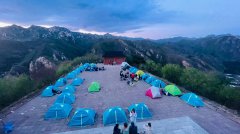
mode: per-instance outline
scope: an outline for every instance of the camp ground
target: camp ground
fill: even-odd
[[[38,95],[27,100],[12,107],[5,113],[0,115],[4,121],[13,122],[14,126],[13,134],[27,134],[52,133],[73,134],[78,133],[82,134],[97,133],[105,134],[112,133],[113,126],[116,122],[121,124],[129,119],[129,111],[134,107],[138,115],[137,124],[140,129],[144,123],[151,122],[155,133],[187,133],[187,132],[203,134],[207,133],[214,134],[227,133],[236,134],[240,132],[240,125],[231,116],[220,109],[216,109],[211,102],[196,94],[183,92],[177,85],[172,85],[168,86],[165,81],[149,73],[143,73],[136,67],[130,68],[132,72],[137,73],[145,78],[140,80],[133,85],[135,86],[130,86],[124,81],[120,81],[119,71],[121,70],[121,65],[104,65],[105,71],[93,71],[95,70],[83,71],[90,65],[95,68],[95,64],[88,63],[82,66],[66,74],[67,78],[61,77],[56,83],[44,88]],[[58,94],[54,95],[50,92],[52,88],[62,91],[62,94]],[[160,94],[159,89],[164,87],[170,96]]]

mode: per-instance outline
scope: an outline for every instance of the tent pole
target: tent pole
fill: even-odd
[[[192,97],[192,94],[191,94],[188,99],[188,103],[189,102],[191,97]]]
[[[117,114],[115,110],[115,121],[117,125]]]
[[[82,113],[81,115],[81,127],[82,125]]]

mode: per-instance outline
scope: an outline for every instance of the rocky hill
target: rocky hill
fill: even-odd
[[[104,35],[82,34],[84,33],[74,32],[62,27],[56,27],[46,28],[38,26],[32,26],[28,28],[23,28],[16,25],[0,28],[0,73],[3,74],[7,72],[13,74],[28,73],[30,68],[30,64],[33,65],[39,57],[44,57],[48,60],[54,63],[70,59],[90,53],[96,54],[100,56],[106,51],[113,50],[123,50],[128,58],[134,60],[138,60],[142,62],[147,59],[151,59],[161,64],[174,63],[184,66],[190,66],[205,70],[213,70],[224,71],[234,73],[239,73],[240,49],[240,38],[237,36],[229,35],[213,36],[209,36],[202,38],[186,38],[180,37],[168,39],[156,40],[149,40],[138,38],[119,37],[108,34]]]

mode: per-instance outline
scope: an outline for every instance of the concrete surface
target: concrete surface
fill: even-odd
[[[76,101],[73,105],[73,111],[68,119],[56,120],[44,120],[43,117],[48,108],[53,104],[57,96],[47,98],[43,98],[39,96],[36,97],[19,108],[13,111],[4,118],[4,121],[13,121],[15,126],[13,134],[28,134],[49,133],[53,133],[70,131],[93,128],[103,127],[102,120],[102,115],[105,110],[110,107],[115,106],[119,106],[125,109],[127,115],[127,107],[134,103],[144,102],[150,109],[153,115],[152,120],[161,120],[171,118],[175,118],[187,116],[195,122],[209,133],[216,134],[238,134],[240,131],[240,124],[233,121],[219,113],[207,107],[197,108],[188,105],[177,97],[165,96],[159,99],[151,99],[145,96],[145,90],[151,86],[142,81],[138,82],[134,87],[131,87],[126,84],[126,81],[120,81],[119,74],[120,66],[105,66],[106,71],[92,72],[84,72],[79,76],[86,79],[86,80],[82,85],[77,88],[76,94]],[[78,108],[92,108],[97,111],[96,122],[94,126],[86,127],[83,128],[79,127],[71,127],[67,126],[67,124],[71,118],[73,113]],[[91,82],[98,81],[101,85],[101,91],[96,93],[88,93],[87,89]]]
[[[179,118],[174,118],[159,120],[152,120],[151,123],[153,124],[152,128],[152,132],[155,134],[183,134],[187,133],[194,134],[208,134],[208,133],[193,121],[188,117],[177,117]],[[110,126],[106,127],[101,127],[97,128],[87,129],[72,131],[64,132],[55,134],[111,134],[113,131],[113,126]],[[149,122],[146,121],[144,122],[137,122],[138,131],[139,133],[143,132],[143,125],[145,125]],[[123,127],[122,125],[118,128],[122,129]]]

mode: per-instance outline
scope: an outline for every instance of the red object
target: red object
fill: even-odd
[[[103,56],[103,62],[105,65],[108,64],[113,64],[111,65],[115,64],[119,64],[118,65],[125,61],[126,58],[122,51],[107,51],[109,52],[105,52],[105,54]]]
[[[132,79],[135,77],[135,74],[132,73],[130,76]]]
[[[150,97],[153,98],[153,97],[152,93],[150,89],[148,89],[145,94],[145,95]]]
[[[106,65],[109,64],[114,64],[114,63],[119,65],[119,63],[120,65],[123,61],[124,63],[126,58],[124,57],[104,57],[103,63]]]

